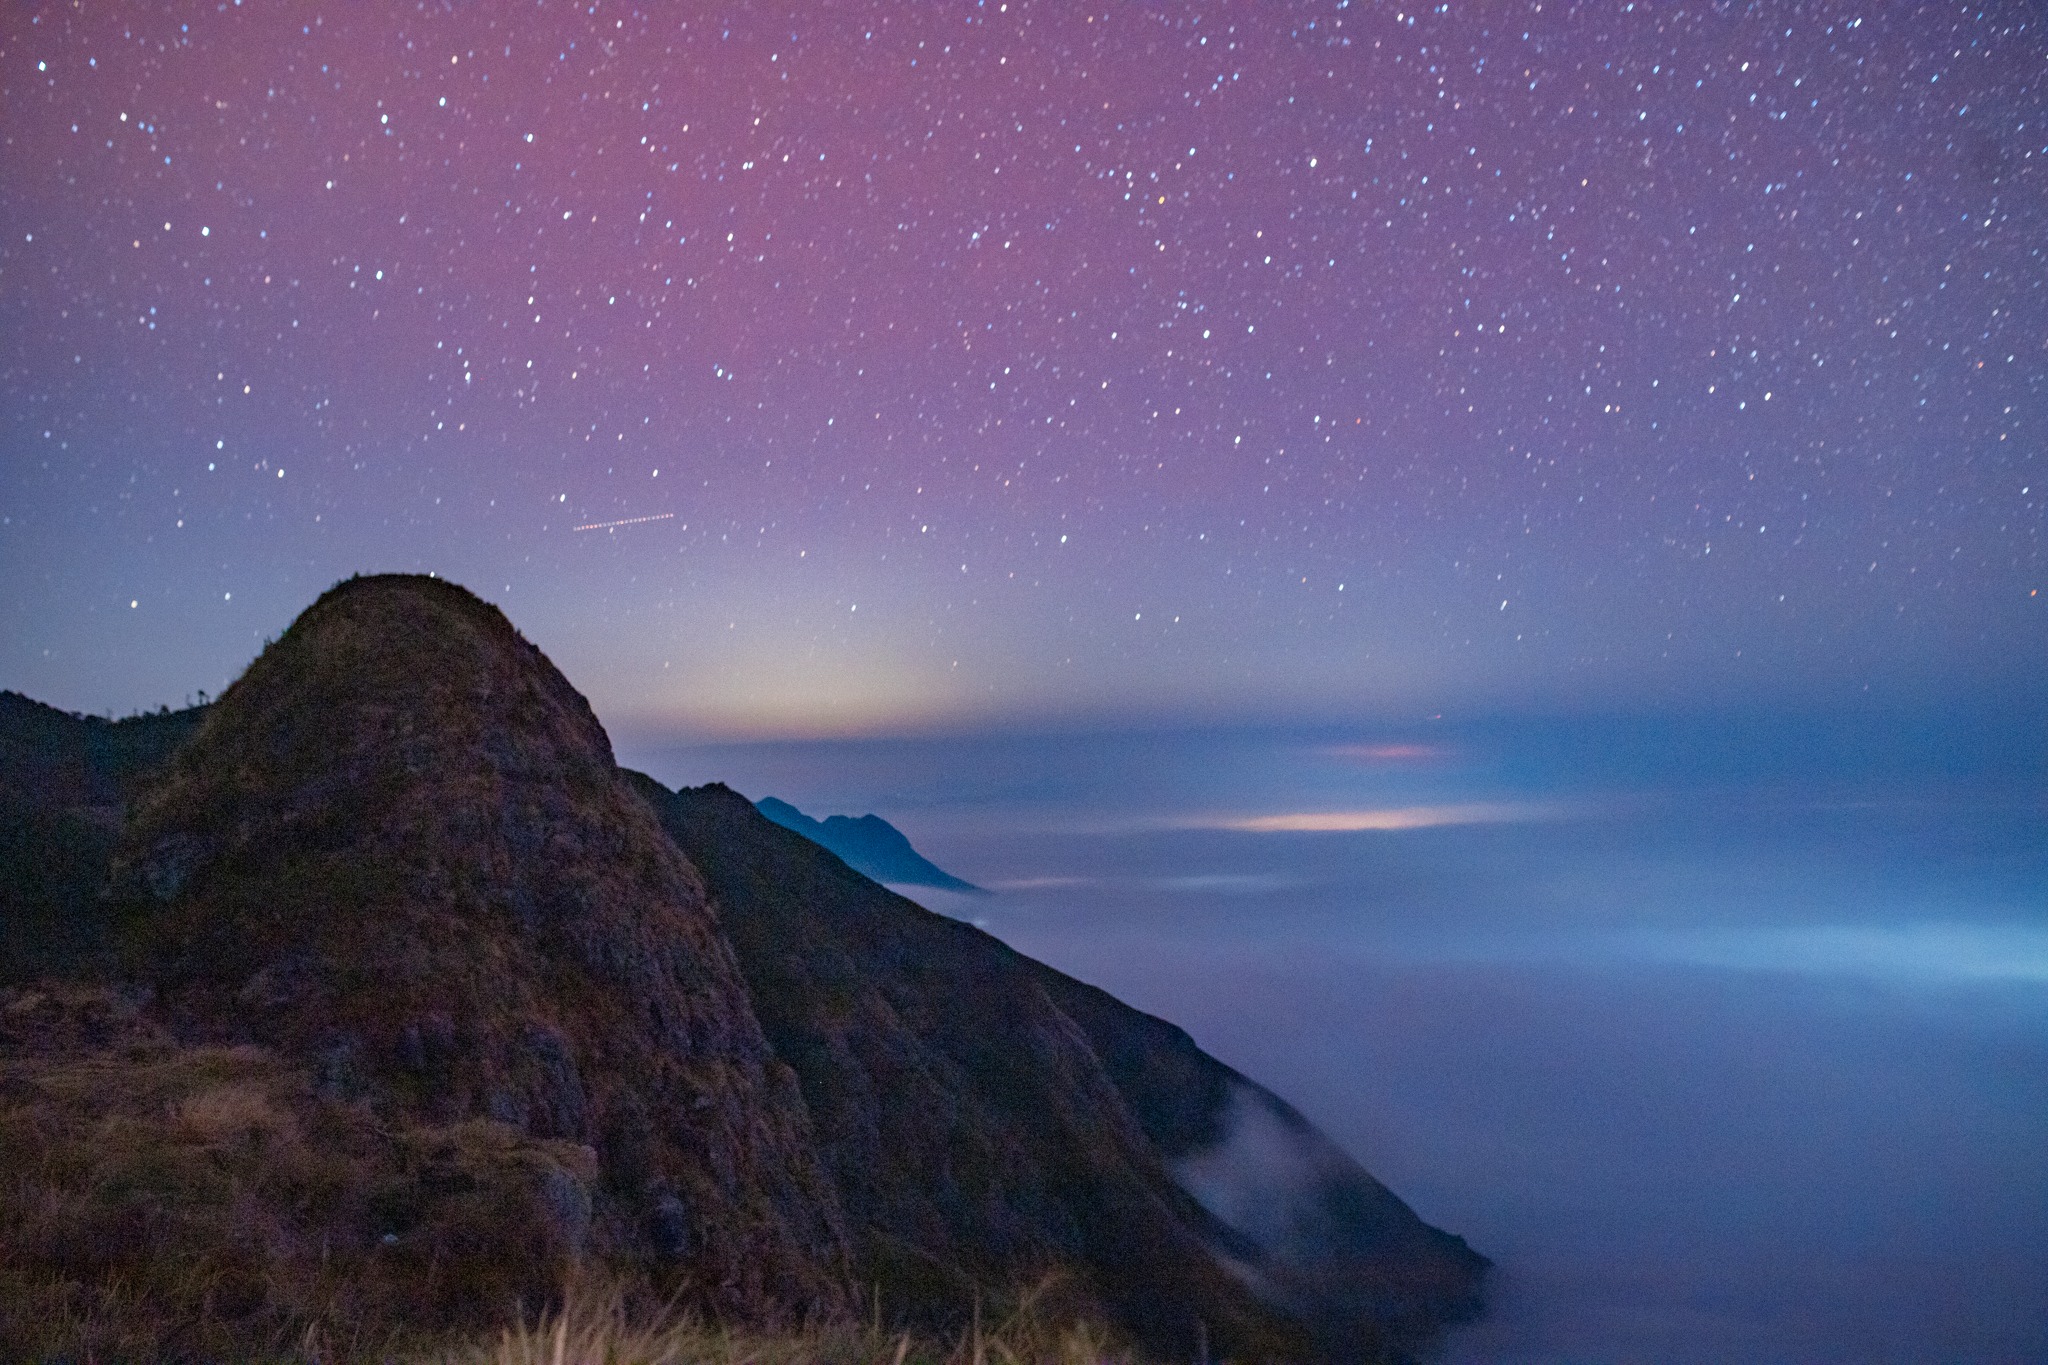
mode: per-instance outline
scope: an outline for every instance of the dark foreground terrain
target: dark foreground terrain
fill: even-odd
[[[1478,1308],[1485,1258],[1426,1224],[1281,1100],[1198,1050],[1185,1033],[886,890],[720,785],[673,792],[614,765],[608,739],[578,692],[490,606],[444,581],[394,576],[349,580],[322,597],[211,707],[107,723],[0,695],[0,1118],[0,1354],[9,1358],[240,1357],[318,1340],[369,1343],[487,1330],[586,1272],[717,1321],[758,1328],[882,1316],[944,1333],[1024,1285],[1055,1284],[1039,1310],[1098,1321],[1158,1358],[1394,1360]]]

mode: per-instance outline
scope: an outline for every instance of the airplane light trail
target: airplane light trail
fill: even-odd
[[[607,529],[674,518],[675,513],[664,513],[575,526],[571,529],[578,532],[600,529]]]

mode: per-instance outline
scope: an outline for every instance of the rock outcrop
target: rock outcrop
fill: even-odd
[[[260,1046],[311,1068],[317,1093],[402,1123],[493,1122],[512,1132],[591,1148],[589,1172],[561,1171],[561,1199],[594,1255],[657,1267],[696,1309],[756,1321],[842,1311],[850,1301],[837,1197],[818,1162],[794,1078],[769,1050],[697,875],[614,767],[608,739],[581,695],[493,608],[443,581],[396,576],[348,580],[320,598],[218,701],[131,818],[112,871],[133,982],[153,993],[152,1014],[184,1042]]]

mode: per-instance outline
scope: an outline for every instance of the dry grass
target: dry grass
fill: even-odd
[[[128,1014],[103,990],[74,988],[0,993],[0,1230],[0,1360],[89,1362],[371,1359],[391,1342],[489,1330],[517,1305],[554,1296],[575,1253],[551,1225],[550,1193],[583,1188],[595,1173],[588,1150],[477,1119],[449,1125],[383,1124],[361,1107],[319,1100],[305,1071],[260,1048],[179,1046]]]
[[[107,989],[46,984],[38,990],[0,990],[0,1216],[0,1360],[95,1365],[276,1361],[277,1365],[935,1365],[1063,1365],[1132,1359],[1099,1330],[1076,1323],[1091,1310],[1056,1281],[993,1302],[961,1333],[899,1334],[876,1306],[869,1321],[769,1332],[720,1327],[664,1306],[644,1278],[616,1275],[550,1233],[549,1188],[587,1187],[596,1175],[590,1150],[477,1119],[443,1125],[379,1123],[363,1106],[320,1100],[305,1071],[263,1048],[177,1045]]]
[[[1060,1323],[1038,1312],[1044,1290],[1023,1295],[1015,1309],[986,1324],[978,1320],[951,1343],[884,1329],[877,1321],[858,1327],[823,1327],[764,1334],[711,1327],[668,1311],[637,1319],[620,1293],[596,1285],[571,1287],[562,1309],[504,1330],[495,1342],[472,1343],[411,1356],[408,1365],[1133,1365],[1137,1358],[1088,1323]]]

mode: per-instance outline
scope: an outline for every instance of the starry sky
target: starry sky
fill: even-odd
[[[9,4],[0,16],[0,683],[69,708],[120,713],[217,690],[324,587],[354,571],[433,570],[499,602],[616,724],[712,735],[834,734],[1082,718],[1406,715],[1463,707],[1782,704],[2038,692],[2048,628],[2048,26],[2031,3],[1129,3],[317,4],[224,0],[202,4]]]

